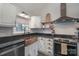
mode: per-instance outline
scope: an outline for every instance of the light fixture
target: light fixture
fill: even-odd
[[[22,13],[20,13],[19,16],[23,17],[25,15]]]
[[[19,13],[18,16],[26,18],[30,18],[30,16],[24,13]]]

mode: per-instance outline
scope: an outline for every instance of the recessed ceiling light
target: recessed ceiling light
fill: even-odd
[[[26,18],[30,18],[30,16],[23,13],[20,13],[18,16]]]
[[[22,13],[20,13],[19,16],[23,17],[25,15]]]

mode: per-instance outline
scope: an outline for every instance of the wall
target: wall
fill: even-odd
[[[53,4],[48,4],[48,6],[43,9],[45,10],[42,10],[41,15],[42,16],[42,20],[44,20],[47,13],[49,13],[53,16],[51,17],[53,21],[54,20],[55,20],[61,16],[60,13],[60,4],[58,3],[51,3]],[[67,6],[67,10],[66,8],[67,16],[68,16],[76,18],[79,18],[79,3],[68,3],[66,4]]]
[[[67,16],[78,18],[79,18],[79,3],[67,3]]]
[[[55,24],[55,28],[53,29],[55,29],[55,33],[58,34],[62,34],[75,35],[76,33],[76,24],[72,23],[62,23],[58,24]]]
[[[30,28],[41,28],[41,16],[31,16],[31,19],[29,25]]]
[[[52,17],[51,16],[52,20],[54,20],[60,17],[60,4],[58,3],[51,3],[53,4],[48,4],[48,5],[44,10],[43,9],[41,13],[42,19],[43,20],[45,20],[45,17],[47,13],[50,13]]]
[[[13,32],[13,28],[11,27],[12,28],[4,27],[0,27],[0,37],[9,36],[11,36]]]

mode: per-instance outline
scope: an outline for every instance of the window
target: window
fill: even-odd
[[[17,33],[24,33],[29,32],[29,24],[30,18],[29,17],[31,16],[21,13],[19,15],[18,14],[16,18],[15,25],[16,25],[13,30],[15,30],[12,32]]]

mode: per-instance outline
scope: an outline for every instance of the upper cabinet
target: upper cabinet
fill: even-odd
[[[2,15],[1,17],[2,13],[2,4],[0,2],[0,21],[1,23]]]
[[[31,19],[30,24],[30,28],[41,28],[41,16],[32,16]]]
[[[2,3],[1,5],[0,3],[0,26],[2,26],[13,27],[15,24],[16,16],[18,11],[16,7],[11,4],[6,3]]]

